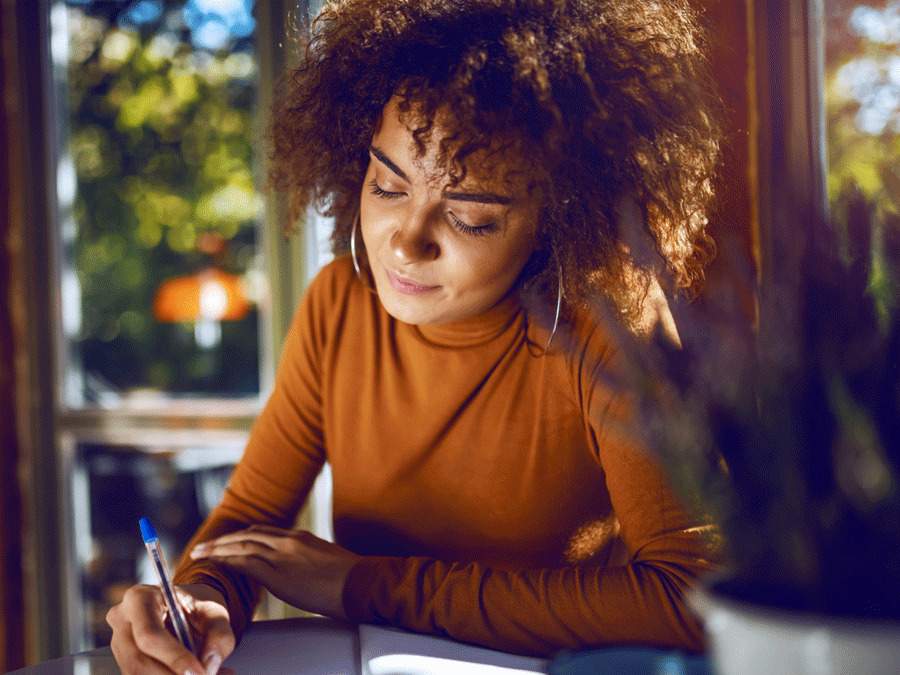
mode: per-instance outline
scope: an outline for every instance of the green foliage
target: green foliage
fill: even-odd
[[[253,163],[252,122],[255,92],[253,57],[241,50],[213,54],[193,49],[183,31],[134,31],[117,28],[107,5],[69,9],[73,25],[68,78],[70,149],[78,184],[73,214],[77,231],[68,251],[82,290],[81,332],[73,337],[88,378],[88,390],[121,392],[146,386],[171,393],[254,394],[258,389],[258,340],[256,314],[223,328],[222,342],[211,353],[194,342],[191,328],[158,323],[151,312],[156,289],[168,278],[194,273],[211,264],[237,274],[245,274],[256,250],[256,225],[263,205],[256,188]],[[203,233],[215,233],[227,242],[223,253],[214,257],[197,249]],[[226,354],[231,369],[224,368]]]
[[[826,4],[825,90],[828,166],[828,193],[834,203],[845,185],[854,183],[879,209],[887,204],[879,166],[895,163],[900,154],[900,83],[897,79],[897,42],[900,38],[896,22],[891,19],[900,9],[900,4],[892,0],[876,0],[863,4],[856,0],[829,0]]]

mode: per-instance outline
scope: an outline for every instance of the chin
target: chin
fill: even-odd
[[[400,322],[413,325],[432,325],[450,323],[464,319],[472,315],[463,310],[459,311],[438,310],[433,306],[437,303],[423,298],[414,300],[404,297],[392,297],[379,294],[379,298],[383,307],[388,314]]]
[[[395,293],[389,295],[379,292],[379,299],[384,310],[392,317],[401,322],[414,325],[424,325],[434,322],[432,313],[424,310],[424,308],[412,306],[407,299],[394,297]]]

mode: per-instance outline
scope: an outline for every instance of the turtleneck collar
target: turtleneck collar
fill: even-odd
[[[451,348],[475,346],[489,342],[506,331],[522,314],[522,304],[518,290],[514,290],[497,304],[487,311],[473,317],[449,323],[415,326],[410,326],[424,341],[434,346]]]

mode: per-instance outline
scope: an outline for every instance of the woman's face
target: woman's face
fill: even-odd
[[[512,153],[474,153],[466,163],[466,178],[451,188],[444,167],[438,164],[439,141],[443,136],[438,117],[423,156],[418,155],[411,129],[400,117],[398,105],[394,99],[386,105],[371,144],[369,165],[364,181],[360,206],[361,230],[379,299],[387,312],[400,321],[418,325],[447,323],[478,315],[495,306],[512,288],[533,250],[537,225],[538,199],[527,190],[528,176],[523,172],[510,174],[509,169],[518,167]]]

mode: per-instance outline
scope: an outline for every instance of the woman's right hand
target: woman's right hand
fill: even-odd
[[[224,674],[230,672],[226,669],[219,670],[219,666],[234,648],[236,640],[230,625],[229,616],[224,598],[216,589],[203,584],[176,587],[176,592],[181,600],[187,617],[199,645],[199,658],[190,652],[165,626],[166,606],[161,590],[157,586],[137,585],[128,589],[121,602],[110,609],[106,618],[113,631],[110,647],[124,675],[140,674],[157,675],[211,675],[218,672]]]

